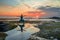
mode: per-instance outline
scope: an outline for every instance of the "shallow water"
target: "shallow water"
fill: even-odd
[[[8,35],[5,40],[27,40],[31,35],[32,34],[37,32],[40,31],[39,29],[34,27],[32,24],[26,24],[25,28],[26,28],[24,32],[19,31],[16,29],[20,27],[18,27],[16,28],[5,33],[9,34]],[[29,26],[29,27],[28,28],[28,26]]]

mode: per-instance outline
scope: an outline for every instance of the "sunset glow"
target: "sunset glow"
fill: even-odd
[[[56,10],[53,10],[51,11],[50,8],[52,8],[55,7],[56,8],[58,7],[59,8],[60,7],[60,0],[0,0],[0,16],[20,16],[22,13],[24,16],[32,16],[32,17],[37,17],[37,14],[38,16],[42,16],[42,17],[44,16],[47,17],[47,16],[55,16],[56,15],[56,16],[60,16],[60,15],[59,15],[60,13],[59,12],[60,12],[59,10],[56,12]],[[49,9],[48,13],[47,13],[47,9]],[[41,9],[38,10],[37,8],[41,8]],[[43,7],[45,7],[44,9]],[[31,12],[33,12],[32,14]],[[51,7],[49,8],[49,7]],[[38,12],[38,11],[40,11]],[[46,16],[46,15],[48,15]],[[41,8],[42,7],[42,8]],[[48,7],[48,8],[47,8]],[[53,11],[53,12],[52,11]],[[51,12],[51,13],[50,13]],[[59,14],[58,13],[59,13]],[[57,14],[58,14],[58,15]]]
[[[8,7],[8,8],[10,8],[10,9],[8,9],[8,10],[7,9],[2,9],[2,10],[0,10],[0,16],[20,16],[22,14],[26,16],[32,16],[32,17],[35,17],[35,16],[41,16],[45,14],[45,12],[43,12],[42,10],[37,10],[31,7],[29,5],[26,4],[22,4],[21,6],[18,6],[13,8],[12,7]],[[6,8],[7,8],[7,7]],[[7,11],[6,11],[7,10]]]
[[[39,17],[39,16],[42,16],[42,17],[47,15],[47,16],[53,16],[53,15],[57,15],[58,16],[59,15],[60,16],[59,14],[60,14],[60,13],[58,14],[58,15],[57,14],[56,11],[55,11],[51,13],[51,10],[49,10],[50,11],[49,13],[46,13],[46,9],[43,8],[45,10],[41,10],[41,9],[38,10],[37,8],[40,8],[40,7],[47,7],[48,6],[48,7],[58,7],[59,8],[60,7],[60,0],[0,0],[0,16],[20,16],[22,13],[25,16]],[[38,13],[37,11],[39,11]],[[32,11],[33,13],[31,13]],[[57,9],[58,10],[58,9]],[[60,11],[59,12],[60,12]]]

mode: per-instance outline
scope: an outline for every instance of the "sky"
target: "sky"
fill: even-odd
[[[38,7],[42,7],[43,6],[43,7],[50,6],[50,8],[55,7],[55,8],[60,8],[60,0],[0,0],[0,16],[20,16],[22,12],[22,14],[25,14],[29,16],[29,14],[31,14],[31,13],[28,13],[28,11],[40,11],[40,13],[36,14],[41,16],[41,15],[44,16],[44,15],[47,15],[48,16],[47,14],[49,14],[51,16],[52,12],[54,15],[52,15],[53,17],[54,15],[56,16],[56,15],[59,15],[60,12],[59,13],[56,13],[54,12],[54,10],[52,11],[49,8],[49,11],[45,9],[42,10],[40,9],[40,10],[37,9]],[[57,11],[58,9],[56,9]],[[41,13],[41,11],[43,12]],[[34,16],[36,16],[33,14]],[[45,13],[46,13],[46,14]],[[55,13],[55,14],[54,13]],[[43,15],[42,14],[43,14]]]

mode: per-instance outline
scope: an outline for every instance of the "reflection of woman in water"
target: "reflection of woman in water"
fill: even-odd
[[[23,32],[23,29],[24,25],[19,25],[21,29],[21,32]]]

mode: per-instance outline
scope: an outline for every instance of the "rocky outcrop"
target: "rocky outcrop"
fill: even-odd
[[[5,40],[5,39],[7,35],[6,33],[0,32],[0,40]]]
[[[27,40],[47,40],[49,39],[42,38],[35,35],[33,35]]]

